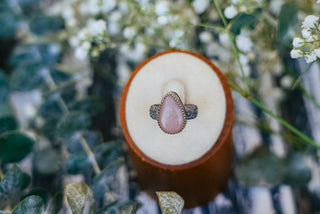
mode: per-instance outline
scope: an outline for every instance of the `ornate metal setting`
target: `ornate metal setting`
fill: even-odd
[[[168,134],[175,134],[179,133],[183,130],[186,125],[187,121],[188,120],[196,118],[198,113],[198,109],[196,105],[190,104],[183,105],[183,104],[180,98],[176,92],[170,91],[163,97],[160,104],[155,104],[151,106],[150,105],[149,113],[151,118],[157,120],[159,126],[161,130]],[[177,127],[178,128],[173,131],[172,131],[165,129],[161,123],[160,113],[163,106],[169,96],[173,99],[178,107],[183,118],[183,122],[179,124],[177,121]]]

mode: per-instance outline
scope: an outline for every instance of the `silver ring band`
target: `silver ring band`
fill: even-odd
[[[198,113],[198,109],[196,105],[192,104],[185,104],[184,106],[186,118],[188,120],[194,119],[196,118]],[[151,106],[149,110],[150,116],[152,119],[157,120],[158,114],[160,110],[161,106],[161,104],[155,104]]]

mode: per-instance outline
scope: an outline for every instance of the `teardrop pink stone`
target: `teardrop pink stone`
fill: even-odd
[[[179,132],[184,128],[185,124],[185,120],[184,115],[181,108],[179,106],[175,99],[171,96],[167,96],[163,102],[159,113],[159,117],[158,122],[161,129],[165,132],[169,134],[175,134]]]

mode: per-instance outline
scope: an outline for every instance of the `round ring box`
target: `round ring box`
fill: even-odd
[[[232,154],[233,102],[230,89],[226,79],[218,68],[203,56],[191,52],[176,50],[170,50],[156,55],[148,59],[135,69],[124,89],[120,103],[120,121],[123,132],[128,145],[128,149],[138,176],[139,182],[143,191],[147,192],[152,198],[156,199],[155,191],[174,191],[183,197],[186,209],[207,204],[219,193],[225,189],[229,175],[231,174]],[[178,90],[184,104],[193,104],[198,106],[198,115],[195,119],[187,120],[186,126],[180,133],[171,135],[163,132],[159,127],[157,121],[152,119],[148,113],[151,105],[160,103],[162,98],[171,88]],[[173,86],[168,87],[168,83],[173,82]],[[181,85],[185,88],[181,91]]]

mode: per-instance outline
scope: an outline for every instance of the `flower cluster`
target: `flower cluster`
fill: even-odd
[[[302,32],[301,30],[302,37],[295,37],[293,40],[293,48],[290,54],[292,58],[299,58],[304,57],[307,63],[311,63],[317,60],[317,58],[320,58],[320,42],[319,38],[320,32],[319,17],[312,15],[308,15],[304,20],[302,24]]]
[[[252,13],[256,8],[261,7],[263,6],[264,2],[264,0],[232,0],[232,4],[224,9],[224,14],[226,18],[230,19],[234,18],[237,14],[244,12],[245,13]]]
[[[209,6],[210,0],[196,0],[188,5],[184,4],[182,0],[173,2],[162,0],[151,1],[147,0],[126,1],[124,0],[62,0],[54,4],[54,7],[49,8],[47,12],[52,15],[59,15],[65,20],[66,26],[66,36],[71,47],[75,49],[75,58],[82,60],[89,56],[94,57],[98,56],[100,52],[108,48],[118,48],[125,51],[120,52],[124,58],[130,61],[139,62],[144,58],[145,50],[144,46],[154,45],[156,47],[187,49],[192,43],[194,35],[189,26],[198,22],[198,15],[204,12]],[[133,57],[132,53],[135,53]]]
[[[71,47],[75,48],[75,54],[76,58],[81,59],[81,60],[86,58],[89,52],[92,47],[90,42],[99,42],[100,45],[93,49],[91,53],[92,53],[92,56],[97,56],[99,52],[100,51],[97,50],[105,48],[103,46],[103,42],[106,32],[106,22],[103,20],[95,20],[91,19],[87,21],[87,26],[79,31],[77,34],[69,39],[69,44],[70,42]]]

